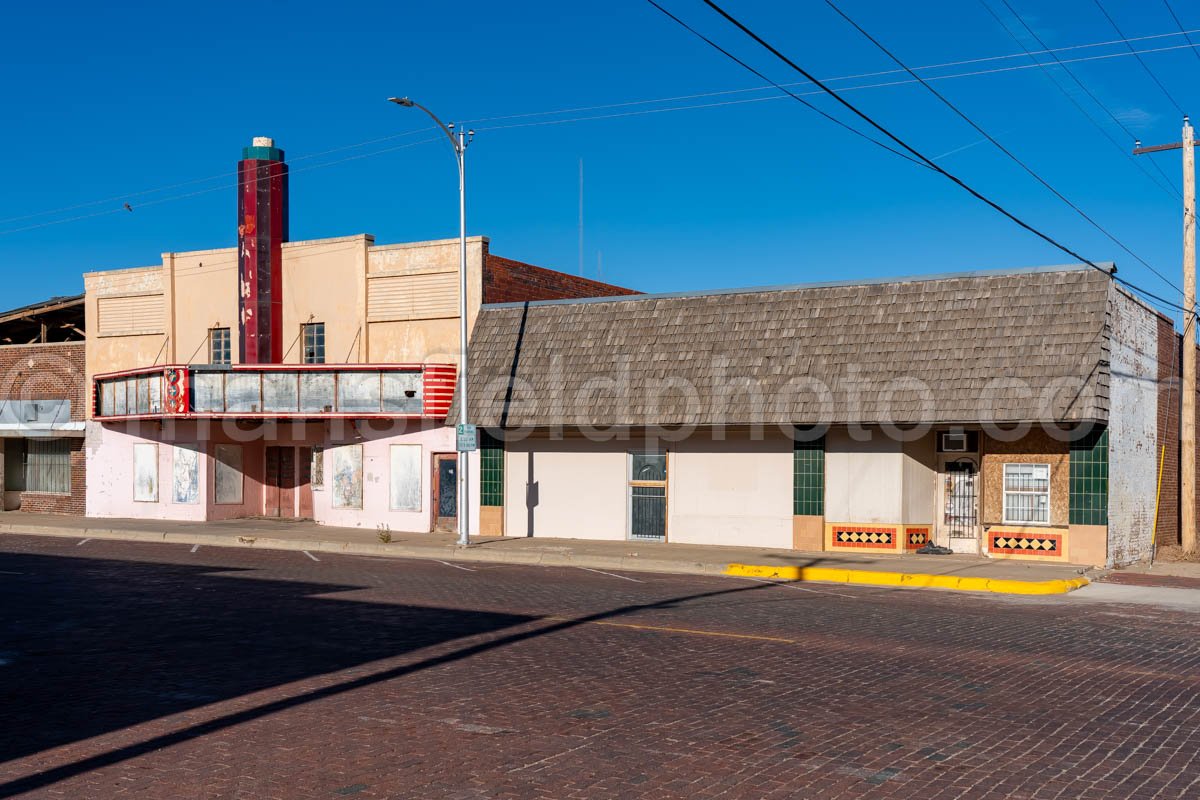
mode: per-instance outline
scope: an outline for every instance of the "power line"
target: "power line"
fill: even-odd
[[[831,0],[825,0],[826,4],[882,52],[921,83],[921,85],[1016,164],[1102,234],[1170,286],[1178,291],[1183,291],[1169,279],[1134,252],[1120,240],[1090,216],[984,129],[952,102],[910,68],[896,55],[860,25]]]
[[[706,92],[678,96],[565,108],[552,111],[527,112],[474,119],[467,122],[475,124],[558,114],[579,113],[663,102],[675,102],[741,93],[755,92],[777,88],[773,85]],[[1195,33],[1200,33],[1200,29],[1186,30],[1181,28],[1180,32],[1158,34],[1062,47],[1031,52],[1024,48],[1024,52],[997,56],[982,57],[914,67],[918,71],[926,71],[964,65],[1013,59],[1051,53],[1110,46],[1117,44],[1173,37]],[[904,70],[894,69],[825,78],[826,83],[902,74]],[[787,87],[811,85],[807,80],[780,84]],[[1190,44],[1168,49],[1200,48],[1200,44],[1192,44],[1189,39]],[[1099,58],[1131,56],[1131,53],[1114,53]],[[991,71],[964,73],[970,75],[992,74]],[[1161,52],[1158,48],[1140,53]],[[883,86],[896,85],[891,83],[877,84]],[[940,77],[960,77],[953,75]],[[1035,63],[1031,66],[1043,66]],[[1028,66],[1014,68],[1024,69]]]
[[[443,136],[437,136],[364,154],[359,154],[295,170],[289,169],[289,175],[301,173],[359,159],[372,157],[381,154],[442,140]],[[123,207],[99,211],[74,217],[5,230],[0,230],[0,235],[4,235],[37,229],[70,222],[121,212],[126,210]],[[155,199],[140,203],[136,208],[141,208],[236,187],[239,183],[232,183],[207,188],[191,192]],[[253,179],[254,184],[261,180],[268,180],[271,176]]]
[[[1181,117],[1186,115],[1183,109],[1142,58],[1140,54],[1135,54],[1136,58],[1151,79],[1175,107]],[[1124,35],[1113,18],[1108,14],[1100,0],[1093,0],[1096,6],[1118,34],[1118,36],[1124,37]],[[1133,47],[1126,43],[1126,45],[1133,53]]]
[[[770,83],[776,88],[833,123],[889,152],[920,166],[924,166],[917,160],[868,135],[808,102],[797,94],[777,83],[763,73],[751,66],[703,35],[653,0],[646,1],[697,37],[761,79]]]
[[[1117,117],[1113,111],[1092,92],[1066,64],[1063,60],[1059,59],[1055,54],[1051,53],[1051,55],[1078,87],[1090,97],[1126,135],[1131,142],[1136,141],[1138,137]],[[1044,48],[1046,45],[1029,24],[1017,13],[1008,0],[1000,0],[1006,8],[1022,26],[1030,36]],[[1151,160],[1152,164],[1169,186],[1174,190],[1174,184],[1157,163]],[[1181,194],[1175,189],[1176,196],[1181,199]]]
[[[603,115],[595,115],[486,127],[479,130],[499,130],[621,118],[630,116],[712,108],[784,99],[786,95],[771,96],[623,112]],[[701,93],[672,97],[648,99],[548,111],[526,113],[478,119],[471,122],[548,116],[579,111],[598,110],[763,91],[777,88],[773,85]],[[229,172],[203,178],[195,179],[64,207],[1,219],[0,224],[34,218],[166,191],[173,188],[207,182],[237,174]],[[435,129],[429,127],[341,146],[289,159],[291,163],[415,134]],[[1029,64],[933,76],[926,78],[930,81],[967,77],[973,77],[1034,68],[1045,70],[1046,64],[1036,62]],[[909,79],[874,83],[845,87],[842,91],[850,91],[906,85],[918,82]],[[1021,54],[978,58],[913,69],[931,69],[955,65],[1015,58]],[[1135,53],[1122,52],[1062,60],[1061,64],[1126,57]],[[20,229],[24,230],[115,213],[118,209],[112,209]],[[1138,55],[1176,50],[1200,48],[1200,43],[1190,44],[1136,51]],[[1178,33],[1158,34],[1128,39],[1134,41],[1200,33],[1200,29]],[[1071,46],[1056,49],[1057,52],[1104,46],[1124,40]],[[852,78],[901,73],[902,69],[833,78],[828,80],[847,80]],[[810,85],[808,81],[779,84],[784,87]],[[798,93],[802,96],[822,95],[820,91]],[[1041,50],[1032,53],[1052,53],[1056,50]],[[1161,168],[1153,162],[1157,170],[1161,173]]]
[[[1041,74],[1079,111],[1081,115],[1107,139],[1118,152],[1159,188],[1175,199],[1181,201],[1182,197],[1169,181],[1165,184],[1150,173],[1144,164],[1133,156],[1128,147],[1123,146],[1098,122],[1084,108],[1062,85],[1050,70],[1042,70]],[[1021,46],[1032,59],[1034,55],[1024,44],[986,0],[980,0],[980,4],[1014,42]]]
[[[777,58],[807,79],[813,82],[832,98],[905,150],[926,163],[929,167],[1026,230],[1079,261],[1108,276],[1113,280],[1134,288],[1150,297],[1187,313],[1183,307],[1134,285],[1093,262],[1024,221],[937,164],[845,99],[840,94],[817,79],[711,0],[702,0],[711,8]]]
[[[1195,45],[1190,36],[1188,31],[1185,30],[1183,25],[1170,4],[1168,0],[1163,0],[1164,5],[1182,34],[1189,43]],[[1200,60],[1200,53],[1193,49],[1192,51],[1198,60]]]

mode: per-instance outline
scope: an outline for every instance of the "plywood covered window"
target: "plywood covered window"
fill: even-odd
[[[1009,463],[1004,465],[1003,523],[1008,524],[1048,524],[1050,509],[1050,465],[1046,464]]]

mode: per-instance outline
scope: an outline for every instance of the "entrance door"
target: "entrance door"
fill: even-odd
[[[457,531],[457,454],[434,454],[433,459],[433,497],[434,521],[433,526],[435,531]]]
[[[299,517],[303,519],[313,519],[313,497],[311,484],[313,449],[309,447],[299,447],[298,452],[298,461],[299,477],[297,490],[298,494]]]
[[[943,462],[942,476],[940,528],[940,543],[957,553],[976,554],[980,553],[980,542],[978,520],[978,470],[974,459],[964,457]]]
[[[631,539],[658,541],[666,541],[667,502],[667,456],[665,452],[659,453],[634,452],[629,454],[629,535]]]
[[[271,517],[296,518],[296,460],[294,447],[266,446],[264,493],[264,514]]]

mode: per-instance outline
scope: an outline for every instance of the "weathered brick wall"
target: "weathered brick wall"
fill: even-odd
[[[637,291],[496,256],[489,253],[485,257],[483,281],[483,303],[495,303],[627,295],[641,294]]]
[[[0,346],[0,400],[71,400],[71,421],[84,421],[90,397],[85,377],[85,346],[83,342]],[[83,437],[70,438],[71,495],[58,495],[24,492],[20,494],[20,508],[26,511],[83,515],[85,511],[85,455]]]
[[[1161,472],[1162,476],[1156,529],[1154,539],[1157,546],[1179,544],[1179,482],[1180,368],[1180,352],[1181,340],[1170,320],[1160,317],[1157,321],[1158,337],[1157,447],[1162,459]]]
[[[71,403],[71,420],[80,421],[86,417],[86,404],[90,401],[85,378],[84,342],[0,346],[0,400],[69,399]]]

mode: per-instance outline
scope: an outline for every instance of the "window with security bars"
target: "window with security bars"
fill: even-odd
[[[302,327],[302,363],[311,364],[325,364],[325,323],[304,323]]]
[[[64,439],[26,439],[24,471],[25,491],[33,492],[69,495],[71,490],[70,473],[70,453],[69,442]]]
[[[1007,524],[1048,524],[1050,507],[1050,466],[1046,464],[1004,464],[1003,506],[1003,522]]]
[[[481,505],[490,507],[503,506],[504,490],[503,486],[504,474],[504,442],[481,427],[479,444],[480,454],[480,485]]]
[[[231,364],[231,332],[229,327],[223,328],[212,328],[209,332],[209,364]]]

